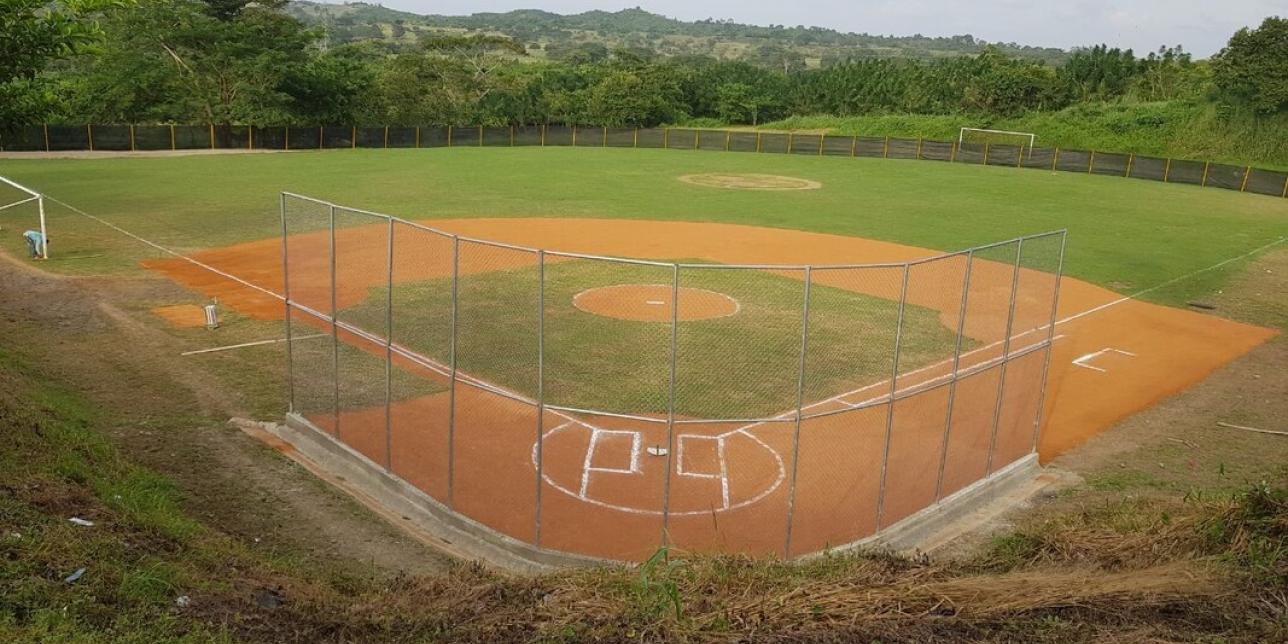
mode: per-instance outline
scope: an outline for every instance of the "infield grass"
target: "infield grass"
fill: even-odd
[[[0,160],[0,173],[181,252],[276,236],[279,232],[278,191],[287,190],[414,219],[460,217],[584,217],[703,221],[777,227],[879,239],[941,250],[952,250],[1057,228],[1070,229],[1066,273],[1126,293],[1150,287],[1239,255],[1288,234],[1288,200],[1122,178],[929,162],[666,150],[536,148],[348,150],[273,154],[76,160]],[[45,268],[70,274],[137,270],[137,261],[160,253],[52,204],[49,212],[52,257]],[[740,172],[790,175],[823,182],[821,190],[774,192],[725,190],[683,184],[675,177],[701,172]],[[1172,305],[1219,290],[1234,270],[1208,272],[1178,286],[1149,293],[1144,298]],[[0,211],[0,244],[13,253],[22,252],[21,232],[30,216]]]
[[[715,291],[733,297],[741,307],[737,315],[679,322],[677,339],[676,409],[678,415],[702,418],[751,418],[775,415],[796,406],[804,297],[802,276],[714,266],[681,270],[684,287]],[[553,405],[631,414],[665,414],[669,406],[670,323],[624,320],[584,312],[573,305],[574,296],[585,289],[622,284],[657,284],[671,280],[671,268],[577,260],[552,263],[546,267],[544,344],[546,401]],[[537,389],[538,303],[537,275],[534,268],[511,269],[462,277],[459,287],[457,363],[462,372],[535,399]],[[890,377],[898,302],[815,284],[810,295],[808,369],[803,392],[806,401],[820,400]],[[451,297],[450,280],[440,279],[397,285],[394,292],[395,342],[443,364],[450,361]],[[939,322],[938,311],[907,304],[900,360],[901,372],[952,355],[956,334]],[[383,319],[388,292],[374,288],[365,303],[340,312],[341,320],[366,321]]]

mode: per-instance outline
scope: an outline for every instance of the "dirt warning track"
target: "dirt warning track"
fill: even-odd
[[[886,428],[892,424],[884,526],[905,517],[986,474],[983,455],[994,446],[1003,465],[1028,452],[1036,406],[1044,406],[1039,454],[1045,462],[1122,419],[1188,387],[1273,336],[1275,331],[1133,300],[1066,276],[1062,281],[1048,387],[1043,400],[1022,388],[996,406],[998,346],[969,325],[963,332],[979,345],[963,356],[961,368],[979,368],[979,375],[959,380],[952,395],[945,386],[884,407],[862,406],[889,393],[890,382],[879,382],[809,405],[816,412],[838,412],[802,422],[791,554],[803,554],[871,535],[876,529],[879,467],[851,467],[853,463],[881,463]],[[490,392],[484,382],[457,387],[454,404],[445,390],[395,403],[386,419],[384,406],[310,418],[319,426],[444,503],[498,531],[526,541],[534,539],[537,408]],[[652,553],[662,526],[662,490],[666,460],[649,454],[649,446],[665,445],[665,419],[606,418],[547,411],[543,419],[542,546],[612,559],[638,560]],[[784,457],[791,454],[793,422],[788,416],[757,423],[692,422],[680,428],[668,532],[684,548],[781,553],[788,503]],[[850,237],[732,225],[608,220],[470,219],[423,222],[460,235],[567,252],[661,260],[681,257],[726,264],[824,264],[900,262],[939,254],[925,249]],[[338,260],[347,268],[335,294],[339,309],[361,304],[387,280],[385,226],[364,226],[337,231]],[[246,315],[262,319],[282,319],[283,303],[180,260],[147,262],[147,266]],[[282,292],[281,239],[271,239],[197,253],[193,258],[273,291]],[[292,298],[326,310],[330,283],[295,283],[295,270],[325,276],[330,239],[325,231],[291,238]],[[669,288],[635,284],[624,294],[598,288],[595,313],[631,320],[659,320],[669,316]],[[954,328],[961,300],[941,289],[908,293],[908,302],[940,311],[942,325]],[[450,264],[417,259],[394,269],[395,283],[450,277]],[[952,363],[931,364],[899,376],[896,388],[915,390],[950,376]],[[856,284],[816,271],[815,282],[886,299],[898,299],[888,284]],[[1012,359],[1005,378],[1040,379],[1046,352],[1037,351]],[[690,309],[697,318],[736,311],[737,306],[708,293]],[[1012,349],[1044,341],[1047,330],[1016,325]],[[441,366],[394,362],[399,368],[444,385]],[[511,269],[493,257],[489,262],[461,262],[461,276]],[[341,341],[377,355],[383,348],[357,334],[342,333]],[[972,279],[989,282],[998,268],[982,261]],[[449,496],[447,457],[449,443],[455,452],[454,490]],[[952,435],[944,435],[945,415],[950,408]],[[457,427],[449,438],[448,417],[454,413]],[[939,470],[943,458],[943,481],[925,473]],[[680,296],[680,315],[686,315],[686,297]]]

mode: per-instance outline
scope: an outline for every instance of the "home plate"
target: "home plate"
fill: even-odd
[[[669,449],[659,446],[652,446],[647,448],[648,453],[653,456],[664,456],[669,453]]]
[[[651,305],[664,305],[666,301],[660,300],[648,300],[647,299],[646,304]]]

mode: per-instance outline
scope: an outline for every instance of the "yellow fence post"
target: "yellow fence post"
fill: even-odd
[[[253,126],[247,125],[248,133],[248,150],[253,150]]]
[[[819,148],[818,152],[819,156],[822,156],[824,152],[824,141],[825,135],[820,134],[819,141]]]
[[[794,146],[794,132],[789,132],[789,136],[787,149],[787,153],[790,154],[793,152]]]
[[[578,130],[576,124],[572,128],[572,147],[577,147],[577,138]]]
[[[638,148],[638,141],[639,127],[635,127],[633,134],[633,148]]]
[[[1283,188],[1282,198],[1288,199],[1288,176],[1286,176],[1285,179],[1284,190]]]
[[[1016,167],[1021,169],[1024,155],[1024,147],[1025,146],[1021,145],[1018,154]]]
[[[1087,170],[1087,174],[1091,174],[1093,170],[1094,166],[1095,152],[1096,151],[1092,150],[1089,156],[1089,160]]]
[[[169,126],[170,132],[171,147],[172,151],[178,148],[177,147],[175,128],[174,123]]]
[[[415,131],[415,148],[418,149],[421,147],[421,126],[416,126]]]
[[[88,146],[90,151],[94,151],[94,146],[93,135],[92,124],[87,124],[87,128]]]
[[[1250,165],[1245,168],[1245,171],[1240,190],[1242,192],[1246,192],[1246,188],[1250,177],[1251,166]]]
[[[725,135],[725,144],[724,149],[727,153],[731,148],[731,141],[732,131],[726,130]]]
[[[449,125],[447,132],[447,147],[453,147],[453,126]]]
[[[1131,174],[1132,167],[1134,162],[1134,153],[1129,153],[1129,157],[1124,175],[1124,178],[1130,178]]]
[[[669,148],[669,128],[663,128],[663,148],[665,149]]]
[[[950,163],[955,163],[957,155],[958,150],[958,146],[956,142],[950,142]]]
[[[602,143],[601,147],[608,148],[608,130],[607,126],[604,126],[603,129]]]
[[[1210,161],[1205,161],[1204,169],[1201,182],[1201,187],[1206,187],[1208,177],[1210,168]]]
[[[50,151],[50,139],[48,127],[47,123],[43,125],[43,130],[45,146],[45,151],[48,152]]]
[[[289,150],[289,125],[286,125],[284,132],[284,143],[283,150]]]
[[[131,152],[137,151],[136,150],[135,131],[135,127],[132,123],[130,126],[129,124],[130,144],[130,148]]]
[[[759,153],[762,151],[762,133],[758,131],[756,134],[756,152]]]
[[[889,143],[890,137],[886,136],[884,139],[883,148],[883,158],[888,158],[889,150]]]
[[[1054,173],[1058,168],[1058,162],[1060,154],[1060,149],[1061,148],[1057,147],[1054,152],[1052,164],[1051,169]]]
[[[484,143],[484,126],[480,125],[478,133],[478,141],[479,147],[483,147]]]
[[[324,145],[324,126],[319,126],[318,131],[319,129],[319,140],[318,149],[323,149]]]
[[[851,157],[857,156],[857,134],[852,137],[851,153]]]
[[[542,124],[540,132],[540,143],[541,147],[545,147],[546,135],[546,124]]]
[[[1166,183],[1169,182],[1170,175],[1170,171],[1172,160],[1168,157],[1165,162],[1165,165],[1163,181]]]
[[[924,141],[923,137],[918,137],[917,152],[917,160],[921,160],[922,158],[923,143]]]
[[[209,126],[209,139],[210,149],[215,149],[215,128],[212,122]]]
[[[384,128],[384,137],[383,146],[386,150],[389,146],[389,126],[386,125]]]
[[[351,126],[351,149],[356,149],[356,144],[357,140],[356,133],[356,125]]]
[[[700,142],[701,130],[699,129],[694,131],[695,136],[694,141],[694,151],[698,150],[700,147]]]
[[[986,141],[985,153],[983,159],[983,165],[988,165],[990,155],[991,147],[991,143]]]

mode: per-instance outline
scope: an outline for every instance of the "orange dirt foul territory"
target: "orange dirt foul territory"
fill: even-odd
[[[625,320],[657,322],[669,322],[672,318],[672,298],[678,296],[678,312],[675,317],[680,321],[703,320],[730,316],[738,313],[740,307],[737,301],[724,294],[702,289],[682,287],[674,294],[672,285],[658,284],[625,284],[589,289],[574,295],[573,303],[575,307],[587,313]]]

